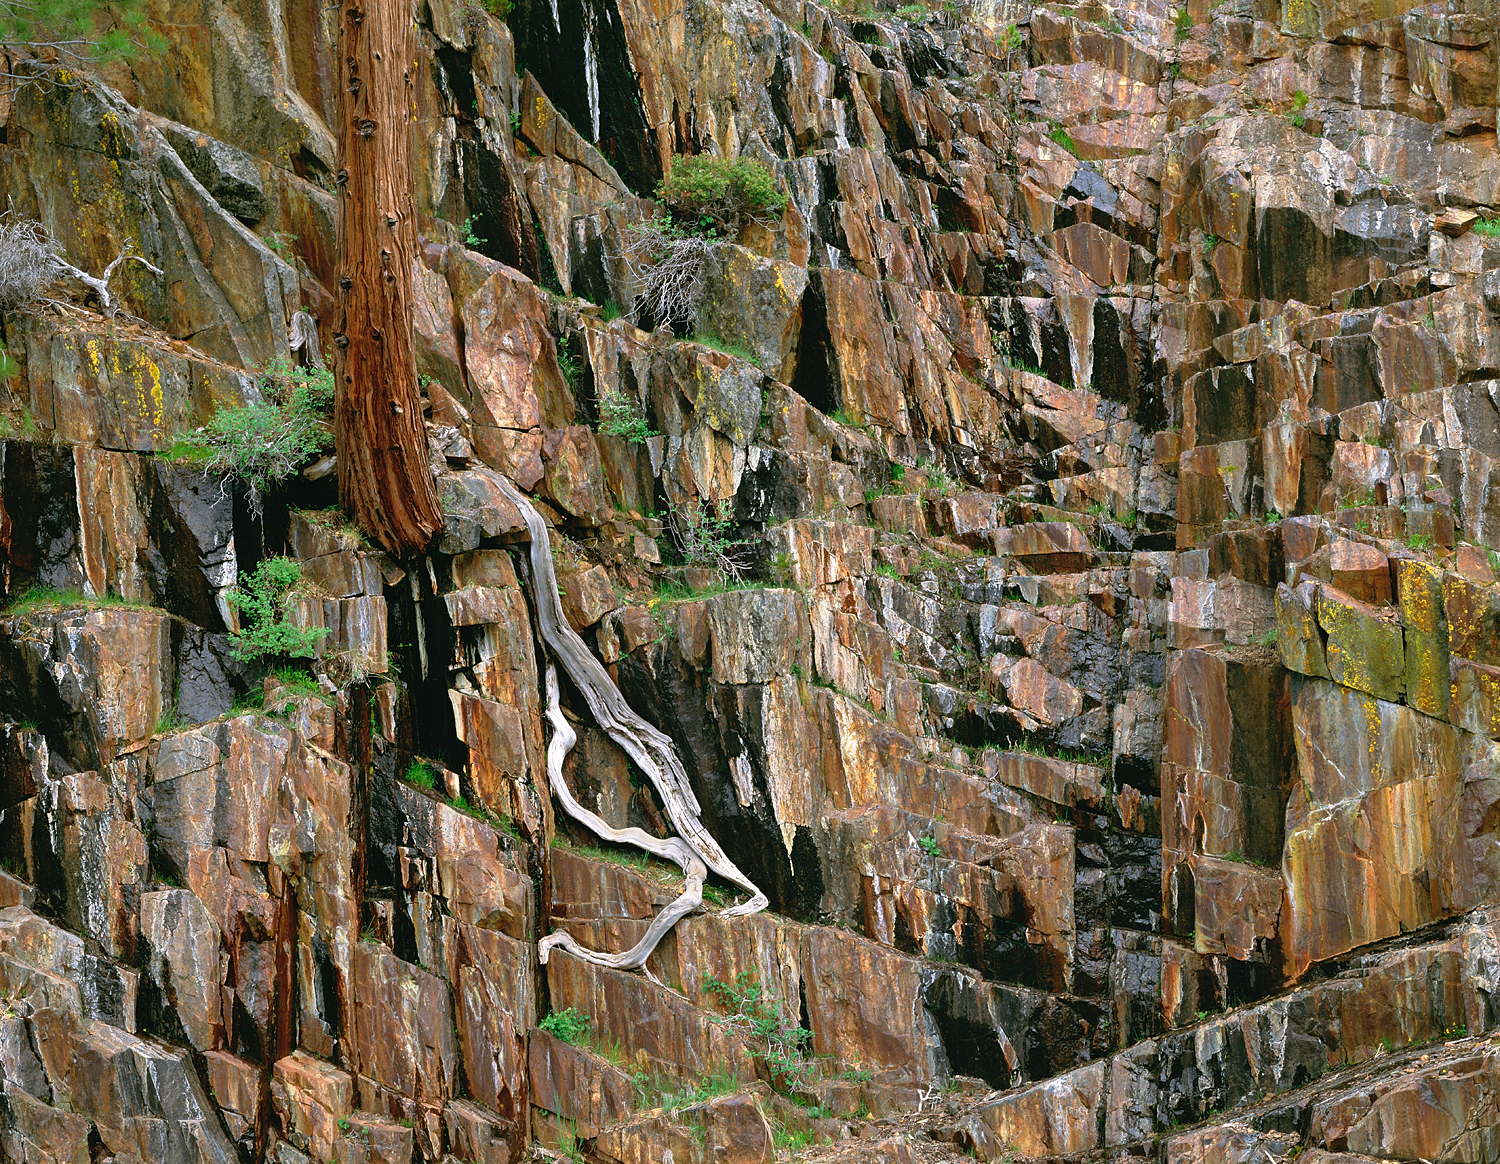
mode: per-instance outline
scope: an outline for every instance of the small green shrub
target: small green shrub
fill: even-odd
[[[70,68],[95,68],[123,60],[131,61],[160,54],[167,46],[167,40],[146,25],[147,6],[140,0],[127,0],[106,6],[94,0],[44,0],[35,3],[6,0],[0,4],[0,44],[51,48],[60,64]]]
[[[737,580],[742,577],[747,565],[746,541],[734,536],[735,524],[732,513],[732,502],[726,498],[716,504],[700,501],[695,513],[691,508],[672,506],[669,524],[685,563],[690,566],[715,570],[727,578]]]
[[[572,1045],[579,1045],[587,1039],[592,1026],[591,1018],[573,1007],[569,1007],[560,1011],[556,1011],[543,1018],[539,1024],[540,1029]]]
[[[677,158],[658,188],[659,198],[668,205],[678,223],[697,234],[735,237],[746,222],[772,220],[785,210],[787,198],[776,189],[774,174],[765,163],[750,157],[725,158],[702,154]]]
[[[690,342],[696,343],[722,353],[730,355],[759,367],[761,366],[761,359],[745,346],[730,343],[713,334],[696,331],[690,336]]]
[[[325,416],[334,399],[333,374],[323,369],[290,367],[286,361],[277,359],[260,372],[261,387],[267,401],[220,409],[206,425],[187,436],[173,452],[197,463],[206,473],[238,477],[251,491],[253,504],[258,507],[261,495],[272,484],[289,477],[330,442]]]
[[[1309,95],[1304,91],[1300,89],[1294,92],[1292,100],[1292,107],[1287,116],[1288,122],[1295,127],[1302,128],[1306,122],[1305,112],[1310,100]]]
[[[329,633],[326,628],[298,628],[287,621],[287,606],[303,576],[300,563],[283,556],[274,556],[266,559],[227,594],[228,602],[250,625],[230,637],[230,650],[236,657],[247,661],[269,656],[312,657],[320,639]]]
[[[557,360],[560,371],[570,387],[576,387],[582,371],[582,361],[572,352],[571,336],[563,336],[557,342]]]
[[[1482,217],[1473,225],[1473,230],[1482,236],[1500,238],[1500,215],[1486,217]],[[3,374],[0,374],[0,379],[3,379]]]
[[[727,1014],[718,1021],[749,1036],[759,1044],[758,1053],[767,1066],[773,1087],[789,1089],[804,1083],[811,1077],[813,1065],[807,1054],[807,1044],[811,1041],[812,1032],[803,1027],[791,1025],[783,1019],[777,999],[772,992],[760,985],[755,972],[745,971],[737,975],[733,983],[726,983],[712,976],[705,976],[702,986],[705,992],[715,995]]]
[[[660,435],[650,425],[642,407],[616,385],[605,390],[598,399],[600,417],[598,431],[604,435],[620,437],[633,444],[643,444],[648,438]]]
[[[1002,53],[1008,56],[1013,53],[1020,50],[1023,44],[1023,35],[1013,22],[1004,28],[997,36],[997,46]]]
[[[1177,41],[1181,42],[1188,37],[1195,26],[1195,21],[1185,6],[1174,15],[1175,36]]]
[[[488,240],[477,236],[474,232],[474,216],[467,216],[460,227],[462,232],[464,245],[470,249],[474,249],[487,244]],[[515,132],[519,132],[519,115],[515,114],[513,122]]]
[[[924,836],[919,840],[919,844],[925,854],[931,857],[936,858],[942,856],[942,850],[939,844],[933,836]]]

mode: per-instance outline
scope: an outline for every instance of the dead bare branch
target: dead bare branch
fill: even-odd
[[[60,277],[67,276],[82,282],[97,294],[104,314],[113,317],[120,308],[109,289],[109,282],[123,262],[138,262],[159,277],[165,275],[162,270],[135,252],[133,240],[128,240],[98,278],[76,267],[64,258],[61,247],[40,222],[14,217],[7,212],[0,216],[0,310],[25,310],[58,303],[46,294],[49,289]]]
[[[683,232],[664,216],[629,226],[624,255],[636,293],[637,305],[642,301],[657,327],[670,326],[675,322],[685,322],[690,326],[696,325],[699,300],[702,294],[705,270],[716,244],[710,240]]]

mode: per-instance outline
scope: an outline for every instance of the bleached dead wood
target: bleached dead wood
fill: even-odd
[[[683,916],[700,907],[704,870],[710,870],[749,893],[750,899],[722,912],[725,917],[744,916],[765,908],[768,897],[734,865],[700,820],[700,809],[672,740],[632,710],[603,666],[566,621],[561,606],[546,523],[524,495],[502,475],[499,486],[525,520],[531,537],[530,562],[538,622],[544,642],[582,695],[595,719],[654,785],[678,837],[662,840],[637,829],[615,830],[575,801],[562,776],[562,761],[576,737],[558,708],[556,672],[550,667],[547,681],[548,715],[555,731],[546,756],[549,783],[568,813],[606,840],[636,846],[680,864],[688,878],[684,893],[659,915],[634,949],[616,955],[587,950],[565,933],[550,934],[539,943],[540,961],[546,962],[552,948],[557,945],[593,963],[620,968],[641,967],[658,941]]]

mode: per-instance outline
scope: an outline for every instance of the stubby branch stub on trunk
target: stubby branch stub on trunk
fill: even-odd
[[[336,432],[340,499],[345,509],[370,536],[394,554],[422,551],[442,527],[442,517],[432,480],[416,377],[412,328],[412,261],[417,249],[411,191],[412,23],[408,0],[347,0],[340,12],[339,173],[339,305],[335,326],[333,361],[336,383]]]

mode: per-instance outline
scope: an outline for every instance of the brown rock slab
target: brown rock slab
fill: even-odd
[[[261,1118],[265,1072],[263,1068],[223,1051],[209,1051],[203,1056],[212,1098],[225,1119],[230,1134],[238,1141],[258,1126]]]
[[[142,894],[140,903],[142,936],[149,952],[147,972],[163,1008],[173,1010],[187,1040],[197,1051],[217,1049],[222,1038],[221,993],[227,970],[227,959],[221,952],[220,929],[206,907],[192,893],[181,889],[166,889]]]
[[[1108,1066],[1101,1061],[1005,1096],[979,1110],[975,1118],[986,1131],[995,1150],[988,1158],[997,1159],[1003,1146],[1029,1157],[1081,1155],[1100,1147],[1100,1112]]]
[[[360,941],[354,945],[352,988],[355,996],[353,1041],[362,1073],[391,1091],[439,1106],[454,1094],[459,1059],[448,983],[435,975],[398,959],[388,948],[374,941]]]
[[[345,1119],[355,1110],[354,1077],[329,1063],[314,1058],[299,1050],[278,1061],[272,1068],[271,1097],[283,1127],[292,1135],[294,1146],[299,1143],[316,1158],[326,1160],[332,1157],[335,1143],[341,1136],[340,1121]]]
[[[1305,579],[1295,589],[1283,583],[1278,586],[1276,594],[1277,628],[1277,648],[1282,663],[1289,670],[1315,677],[1330,678],[1322,633],[1316,618],[1317,598],[1317,583]]]
[[[657,1164],[665,1149],[671,1151],[673,1161],[682,1164],[769,1164],[777,1158],[771,1126],[755,1095],[725,1096],[680,1109],[671,1115],[647,1116],[603,1132],[594,1143],[594,1153],[603,1160],[623,1164]]]
[[[1032,717],[1041,724],[1051,726],[1075,717],[1083,710],[1084,694],[1071,684],[1051,674],[1041,664],[1030,658],[1013,659],[998,654],[991,661],[989,674],[992,690],[1003,690],[1010,705]]]
[[[1242,961],[1257,953],[1257,945],[1276,938],[1282,902],[1283,886],[1279,870],[1263,869],[1241,862],[1202,856],[1193,863],[1195,896],[1196,948],[1199,953],[1220,954]]]
[[[1494,882],[1493,823],[1464,805],[1494,803],[1495,743],[1408,708],[1320,680],[1304,682],[1291,703],[1299,770],[1287,806],[1284,869],[1288,895],[1282,935],[1289,975],[1298,976],[1311,963],[1466,910]]]
[[[470,1100],[453,1100],[443,1110],[443,1122],[450,1150],[461,1159],[476,1164],[512,1164],[520,1159],[524,1148],[524,1135],[520,1129]]]
[[[1397,587],[1405,638],[1406,682],[1406,700],[1416,709],[1439,718],[1448,718],[1451,677],[1449,671],[1449,633],[1444,598],[1442,570],[1413,558],[1396,561]]]
[[[528,1071],[532,1085],[532,1104],[578,1126],[577,1136],[593,1139],[602,1129],[625,1120],[634,1107],[635,1093],[631,1078],[623,1070],[594,1053],[560,1040],[539,1028],[531,1032],[528,1056]]]
[[[1093,562],[1093,548],[1084,532],[1072,522],[1043,522],[1023,524],[1011,527],[1009,552],[1035,571],[1043,573],[1062,573],[1077,572],[1087,569]]]
[[[618,605],[612,582],[602,566],[594,566],[586,570],[559,575],[564,613],[574,630],[582,631],[592,626]]]
[[[1385,554],[1373,546],[1345,538],[1337,538],[1331,543],[1329,563],[1334,587],[1360,601],[1378,605],[1390,605],[1392,594],[1390,564]]]

